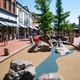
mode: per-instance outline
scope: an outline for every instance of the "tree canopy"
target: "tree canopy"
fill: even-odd
[[[66,25],[68,24],[64,24],[65,20],[70,14],[69,15],[70,11],[63,13],[62,2],[62,0],[56,0],[56,12],[54,24],[54,26],[55,24],[54,29],[58,31],[58,35],[59,35],[59,31],[65,30],[66,29]]]
[[[35,0],[36,5],[34,7],[41,12],[39,13],[41,14],[35,14],[40,17],[37,17],[36,22],[37,23],[39,23],[40,29],[43,30],[43,31],[45,35],[47,30],[48,32],[51,28],[51,24],[53,21],[53,13],[49,11],[50,7],[50,4],[52,0]]]

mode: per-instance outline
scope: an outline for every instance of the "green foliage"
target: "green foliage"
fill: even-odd
[[[46,34],[49,35],[51,38],[52,34],[51,34]]]
[[[76,24],[74,23],[70,24],[67,26],[67,31],[72,32],[74,32],[74,28],[76,27]]]
[[[40,23],[39,28],[40,26],[40,29],[44,31],[44,34],[46,34],[46,30],[47,31],[51,30],[51,24],[53,21],[53,16],[52,12],[49,11],[50,8],[49,7],[52,0],[35,0],[36,5],[35,6],[36,9],[40,11],[41,14],[37,14],[35,15],[40,16],[36,19],[36,23]]]
[[[65,20],[69,15],[70,11],[68,12],[63,13],[62,2],[62,0],[57,0],[56,3],[56,12],[54,24],[55,26],[55,30],[57,30],[59,35],[59,31],[60,31],[66,30],[66,26],[67,24],[62,23],[66,21]]]

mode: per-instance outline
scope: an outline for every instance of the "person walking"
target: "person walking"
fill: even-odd
[[[2,44],[2,33],[0,31],[0,40]]]
[[[7,45],[8,45],[8,36],[6,32],[4,34],[4,46]]]

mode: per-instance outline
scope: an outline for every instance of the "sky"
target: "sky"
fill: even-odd
[[[80,14],[80,0],[62,0],[62,5],[63,11],[64,13],[68,11],[70,11],[70,16],[65,20],[69,20],[71,22],[69,23],[74,23],[79,24],[79,19],[78,18]],[[36,0],[15,0],[17,1],[24,6],[24,5],[28,5],[27,6],[30,12],[40,13],[39,12],[39,10],[38,12],[34,6],[37,4],[34,2]],[[56,4],[56,0],[52,0],[52,1],[50,5],[50,11],[54,14],[56,14],[56,6],[55,8]]]

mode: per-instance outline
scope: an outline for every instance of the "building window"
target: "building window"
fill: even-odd
[[[27,25],[28,25],[28,16],[26,12],[24,15],[24,24]]]
[[[18,11],[19,15],[19,22],[23,23],[23,14],[22,10],[20,10]]]
[[[6,0],[3,0],[3,8],[7,9],[6,8]]]
[[[15,2],[13,2],[13,13],[15,13]]]
[[[10,12],[11,10],[11,0],[8,0],[8,6]]]
[[[30,14],[29,16],[29,25],[31,25],[32,24],[32,20]]]

